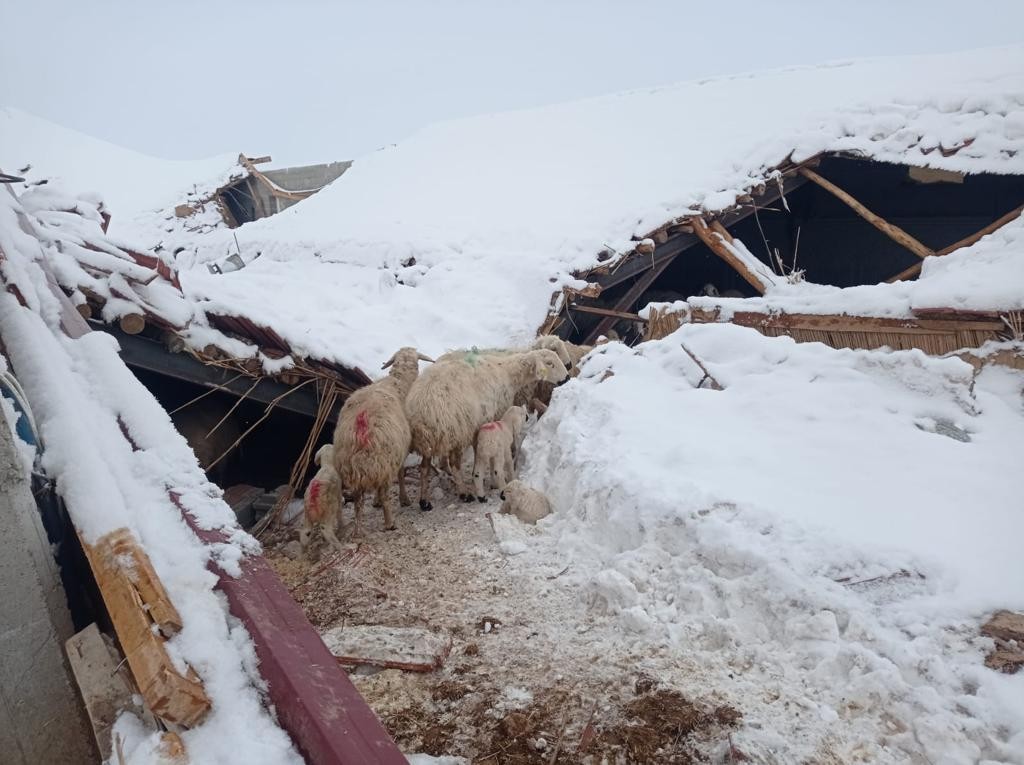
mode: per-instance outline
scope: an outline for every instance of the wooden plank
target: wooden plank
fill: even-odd
[[[632,305],[667,268],[673,261],[675,256],[664,258],[658,265],[657,265],[639,277],[634,285],[616,302],[613,310],[618,311]],[[588,334],[583,344],[592,344],[598,337],[607,333],[618,319],[610,316],[601,319],[598,323]]]
[[[707,245],[710,250],[728,264],[762,296],[766,288],[761,278],[750,270],[745,263],[732,252],[723,242],[731,240],[731,236],[727,239],[719,238],[723,236],[714,230],[701,218],[696,217],[691,219],[695,234]],[[719,223],[719,227],[723,226]]]
[[[920,242],[902,229],[888,222],[870,210],[849,194],[811,169],[802,166],[797,172],[831,193],[850,207],[859,215],[891,239],[923,259],[936,253]]]
[[[944,334],[957,331],[997,331],[1004,326],[1001,322],[989,320],[964,320],[929,318],[899,319],[838,314],[806,314],[746,312],[734,312],[728,323],[757,328],[784,329],[796,329],[847,332],[871,332],[888,331],[907,334]],[[716,312],[693,308],[690,319],[696,323],[712,323],[722,321]]]
[[[203,720],[210,708],[210,701],[196,673],[190,668],[183,674],[177,670],[166,649],[162,632],[181,628],[180,619],[166,595],[144,551],[140,548],[129,530],[122,528],[106,534],[93,545],[82,539],[82,545],[133,676],[148,709],[165,722],[192,728]]]
[[[586,306],[575,304],[570,305],[570,310],[608,317],[633,321],[645,322],[647,321],[635,313],[620,311],[593,306]]]
[[[107,760],[112,755],[112,728],[121,712],[128,711],[142,716],[147,727],[156,730],[156,722],[148,712],[134,702],[133,697],[136,692],[121,666],[121,657],[98,630],[96,624],[92,624],[67,640],[65,644],[66,654],[81,695],[101,758]]]
[[[418,672],[434,671],[443,665],[451,649],[451,638],[420,628],[371,625],[356,625],[333,628],[322,634],[324,642],[340,664],[351,666],[367,665]]]
[[[971,246],[981,239],[1006,225],[1024,214],[1024,205],[1012,210],[982,229],[934,253],[936,257],[944,256],[962,248]],[[888,283],[910,279],[920,273],[924,261],[916,263],[887,280]]]

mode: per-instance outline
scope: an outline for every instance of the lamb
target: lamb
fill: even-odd
[[[433,361],[412,348],[404,347],[396,352],[381,368],[391,368],[387,377],[357,391],[348,398],[340,411],[333,439],[335,464],[345,490],[353,495],[355,514],[355,535],[360,534],[364,494],[376,491],[378,503],[383,507],[385,530],[393,530],[395,526],[389,493],[391,481],[398,478],[400,504],[410,504],[402,476],[403,464],[409,452],[411,435],[405,412],[405,400],[419,373],[418,360]]]
[[[299,531],[299,540],[303,551],[307,551],[313,532],[319,529],[327,542],[342,552],[344,548],[336,536],[335,529],[342,503],[342,491],[340,478],[334,464],[333,454],[334,448],[331,444],[323,445],[317,452],[313,460],[320,469],[309,484],[304,495],[304,509],[303,524]]]
[[[565,365],[556,353],[545,348],[518,354],[487,356],[461,361],[453,359],[430,367],[412,386],[405,406],[412,435],[412,449],[421,456],[419,505],[422,511],[433,508],[427,498],[427,489],[433,458],[447,459],[457,492],[464,501],[472,501],[473,495],[466,490],[461,477],[462,455],[472,443],[480,426],[495,419],[512,406],[516,393],[532,380],[562,381],[568,376]]]
[[[512,480],[506,486],[502,496],[504,500],[499,512],[503,514],[511,514],[524,523],[532,524],[552,513],[549,501],[543,493],[526,485],[518,480]]]
[[[499,420],[486,423],[478,430],[474,444],[474,485],[478,502],[485,502],[485,473],[492,479],[495,488],[503,490],[508,481],[514,477],[515,467],[515,458],[521,445],[527,414],[526,409],[520,406],[511,406]]]
[[[700,293],[701,296],[737,298],[743,298],[744,294],[738,290],[730,289],[720,292],[716,285],[712,283],[706,283],[703,287]]]

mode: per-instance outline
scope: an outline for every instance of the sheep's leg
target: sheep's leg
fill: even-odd
[[[353,502],[354,506],[354,513],[352,537],[354,538],[358,538],[362,536],[362,530],[361,526],[362,516],[362,509],[365,497],[365,493],[361,491],[356,495]]]
[[[506,451],[503,457],[500,471],[496,469],[495,474],[498,481],[499,496],[504,500],[504,490],[508,482],[514,475],[514,466],[513,459],[510,452]]]
[[[411,503],[407,492],[404,471],[404,460],[403,464],[399,467],[397,479],[399,490],[399,501],[401,506],[409,506]]]
[[[384,530],[388,531],[397,529],[394,521],[389,490],[389,485],[387,482],[378,487],[377,494],[383,509],[384,521]]]
[[[336,535],[335,527],[337,519],[335,518],[330,518],[324,523],[322,528],[324,537],[329,544],[341,553],[345,552],[345,548]]]
[[[420,477],[419,506],[421,511],[427,511],[432,510],[432,503],[427,499],[429,479],[432,466],[431,458],[425,455],[422,459],[420,467]]]
[[[487,459],[481,459],[479,451],[475,448],[473,468],[473,482],[477,500],[482,503],[486,501],[484,481],[484,472],[486,468]]]
[[[469,492],[462,480],[463,450],[457,448],[450,453],[449,460],[453,468],[452,475],[455,487],[455,491],[459,498],[464,502],[473,502],[473,494]]]

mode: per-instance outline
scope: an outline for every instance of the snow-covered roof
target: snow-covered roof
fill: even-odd
[[[179,204],[204,205],[218,188],[246,174],[235,153],[202,160],[168,160],[151,157],[63,127],[17,109],[0,107],[0,170],[25,178],[29,185],[44,181],[76,194],[93,191],[112,215],[111,233],[134,242],[137,247],[149,248],[184,226],[175,218],[174,209]],[[195,230],[207,230],[222,223],[219,211],[211,204],[197,217],[190,217],[187,226]]]
[[[338,182],[283,212],[234,231],[180,232],[175,242],[189,248],[178,256],[182,290],[191,304],[273,328],[297,353],[372,372],[398,347],[411,344],[430,354],[468,345],[496,345],[525,340],[545,321],[553,295],[566,286],[583,287],[579,275],[598,265],[601,251],[630,252],[640,237],[681,217],[731,208],[739,196],[770,178],[774,167],[825,152],[852,152],[879,160],[972,173],[1024,174],[1024,46],[945,55],[864,60],[721,78],[436,124],[391,147],[359,159]],[[1021,240],[1015,236],[989,251],[989,261],[1015,260],[976,272],[980,281],[1017,271]],[[878,287],[869,298],[897,312],[907,305],[906,286]],[[204,266],[235,251],[234,233],[248,267],[216,276]],[[932,279],[956,264],[927,264],[921,285],[964,290],[960,278]],[[967,302],[996,294],[972,289]]]

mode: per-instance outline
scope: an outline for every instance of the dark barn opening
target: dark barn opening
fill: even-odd
[[[844,288],[888,281],[922,259],[876,227],[825,187],[797,175],[787,179],[785,196],[764,204],[746,204],[734,223],[722,218],[727,231],[782,279],[792,271],[802,271],[805,281]],[[987,174],[966,175],[839,156],[823,156],[814,171],[890,224],[898,227],[929,249],[938,252],[976,233],[1024,204],[1024,176]],[[628,280],[620,281],[612,274],[597,281],[609,284],[597,299],[577,299],[576,305],[634,314],[650,302],[670,302],[708,293],[734,297],[754,297],[759,293],[738,272],[702,242],[691,236],[656,278],[638,292],[638,285],[651,277],[650,267],[639,271]],[[642,325],[625,317],[595,315],[570,308],[568,326],[563,334],[575,342],[593,341],[595,332],[612,330],[628,343],[642,337]],[[659,263],[661,249],[673,246],[671,238],[651,255],[633,255]]]

